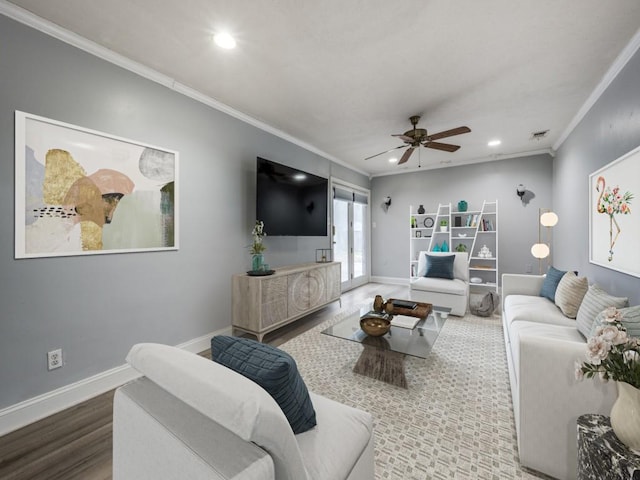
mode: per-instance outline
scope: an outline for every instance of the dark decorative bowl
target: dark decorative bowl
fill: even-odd
[[[385,335],[390,330],[391,322],[391,318],[366,317],[366,316],[360,319],[360,326],[363,331],[368,335],[376,337]]]

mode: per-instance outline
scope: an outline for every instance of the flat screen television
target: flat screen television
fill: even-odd
[[[256,191],[256,218],[264,223],[264,229],[268,236],[327,236],[327,229],[328,179],[258,157],[257,162]]]

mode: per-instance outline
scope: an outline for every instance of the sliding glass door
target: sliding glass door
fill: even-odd
[[[334,260],[342,263],[342,291],[367,283],[369,276],[369,206],[369,192],[334,182],[333,189],[333,236]]]

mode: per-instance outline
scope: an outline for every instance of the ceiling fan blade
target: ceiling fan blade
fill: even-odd
[[[403,134],[392,134],[392,136],[397,137],[404,141],[408,143],[412,143],[414,142],[414,138],[407,136]]]
[[[443,138],[457,135],[472,132],[469,128],[465,126],[461,126],[456,128],[440,132],[432,135],[428,135],[427,140],[437,140]]]
[[[416,147],[411,147],[407,149],[401,158],[398,163],[398,165],[402,164],[408,161],[409,158],[413,152],[415,148]]]
[[[405,148],[406,146],[407,145],[402,145],[397,147],[396,147],[387,151],[376,154],[365,158],[364,160],[368,160],[375,157],[391,152],[400,148]]]
[[[427,142],[423,144],[425,147],[449,152],[454,152],[460,148],[460,146],[456,145],[442,143],[436,142]]]

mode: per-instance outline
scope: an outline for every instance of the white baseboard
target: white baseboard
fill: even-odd
[[[96,396],[118,387],[139,377],[139,373],[127,364],[117,367],[24,401],[0,410],[0,436],[1,436],[85,401]],[[216,335],[231,335],[231,326],[217,331],[188,341],[176,346],[196,354],[210,348],[210,339]]]
[[[369,281],[373,283],[378,283],[398,285],[409,285],[409,278],[388,277],[376,276],[372,276]]]

